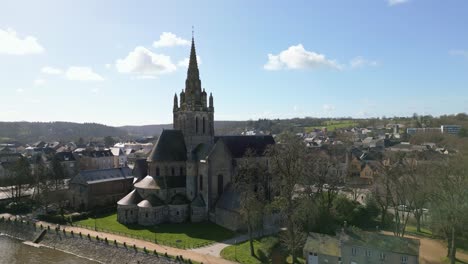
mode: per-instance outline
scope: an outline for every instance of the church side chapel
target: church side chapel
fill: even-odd
[[[179,223],[188,221],[197,222],[209,220],[231,230],[244,229],[239,213],[239,197],[232,186],[232,182],[236,168],[247,150],[254,150],[256,161],[268,164],[264,154],[267,147],[275,143],[273,137],[269,135],[261,136],[214,136],[214,102],[212,94],[208,97],[207,92],[202,88],[198,69],[194,38],[192,37],[190,56],[185,87],[178,97],[174,95],[173,118],[173,129],[163,130],[156,144],[147,159],[148,170],[146,176],[137,180],[134,185],[134,189],[117,203],[118,221],[124,224],[154,225],[166,222]]]

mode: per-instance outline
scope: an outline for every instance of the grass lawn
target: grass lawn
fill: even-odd
[[[225,259],[238,262],[244,264],[279,263],[291,263],[292,258],[283,253],[278,245],[279,241],[277,237],[272,236],[268,236],[263,238],[254,240],[254,244],[255,256],[250,256],[250,250],[249,241],[244,242],[236,245],[229,246],[225,248],[221,251],[221,256]],[[299,258],[300,263],[305,263],[305,261],[301,258]]]
[[[421,232],[417,232],[417,230],[416,226],[411,225],[407,225],[406,228],[406,233],[418,236],[421,236],[429,238],[434,238],[431,230],[423,227],[421,227]]]
[[[117,216],[115,213],[103,216],[97,216],[96,221],[93,217],[73,223],[93,229],[96,223],[97,230],[100,231],[121,234],[127,236],[134,237],[154,242],[156,238],[156,243],[179,248],[195,248],[204,246],[216,242],[225,240],[232,237],[236,234],[231,231],[210,222],[194,223],[166,224],[162,224],[155,226],[127,225],[120,224],[117,220]]]

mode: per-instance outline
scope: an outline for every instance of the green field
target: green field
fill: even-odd
[[[352,120],[331,120],[329,121],[324,121],[321,126],[305,127],[305,132],[309,133],[316,129],[322,129],[323,127],[327,128],[328,131],[335,131],[336,129],[349,128],[354,127],[358,125],[357,122],[356,122]]]
[[[117,222],[117,217],[115,213],[95,218],[90,218],[73,223],[79,226],[84,226],[93,230],[96,224],[98,231],[113,233],[154,242],[155,241],[159,244],[185,249],[186,248],[195,248],[204,246],[216,242],[225,240],[233,237],[235,233],[231,231],[210,222],[195,223],[163,224],[149,227],[138,225],[124,225]]]

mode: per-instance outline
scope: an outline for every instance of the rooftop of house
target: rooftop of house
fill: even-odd
[[[343,242],[343,244],[348,245],[367,247],[389,252],[411,255],[419,255],[419,247],[420,245],[419,240],[386,235],[379,233],[363,231],[363,230],[353,227],[349,227],[344,233],[340,234],[340,238]]]
[[[340,244],[347,246],[352,246],[370,248],[380,250],[386,252],[390,252],[415,256],[419,255],[419,247],[420,245],[419,240],[399,237],[372,232],[368,232],[354,227],[350,227],[344,232],[339,232],[337,236],[333,236],[319,233],[310,233],[304,247],[304,251],[317,253],[332,256],[341,256]]]
[[[339,245],[339,239],[335,236],[317,233],[310,233],[305,244],[304,249],[305,251],[310,252],[317,253],[330,256],[340,257],[341,253]]]
[[[74,183],[79,184],[91,184],[105,182],[128,179],[133,178],[131,169],[127,167],[121,168],[102,169],[96,170],[84,170],[70,180],[71,185]]]

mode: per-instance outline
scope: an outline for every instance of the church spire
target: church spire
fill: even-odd
[[[192,39],[190,56],[188,69],[187,74],[187,79],[190,79],[199,80],[199,72],[196,54],[195,44],[194,40],[193,31],[192,32]]]
[[[201,82],[199,76],[199,71],[197,61],[195,45],[194,38],[192,34],[192,40],[191,49],[188,68],[187,72],[187,76],[185,88],[185,92],[186,98],[185,102],[189,105],[196,106],[202,106],[202,97]]]

